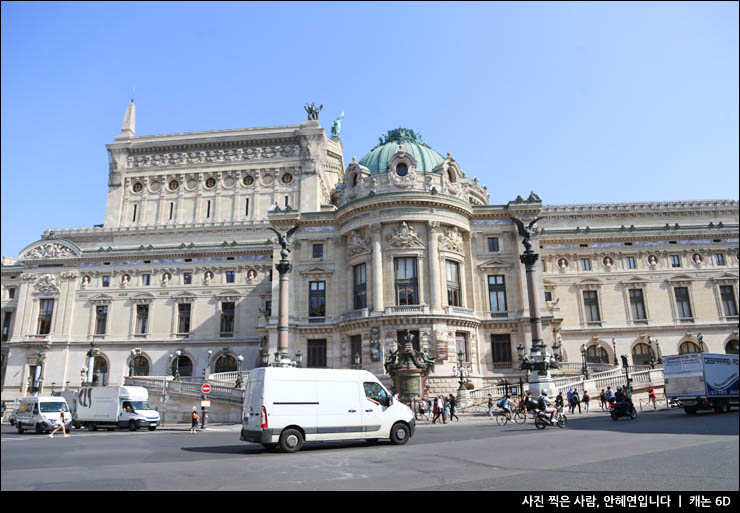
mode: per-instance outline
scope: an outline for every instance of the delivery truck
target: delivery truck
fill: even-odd
[[[75,395],[75,405],[73,421],[76,428],[84,427],[95,432],[99,428],[106,428],[110,430],[117,428],[127,428],[132,431],[145,427],[153,432],[160,424],[160,414],[148,403],[148,391],[145,387],[125,386],[114,386],[110,387],[84,387]]]
[[[665,383],[665,394],[666,398],[680,401],[687,414],[694,415],[697,411],[713,409],[718,413],[729,412],[732,406],[738,406],[739,389],[738,380],[738,355],[728,354],[697,353],[663,356]]]
[[[279,447],[285,452],[296,452],[308,441],[319,441],[363,439],[373,443],[381,439],[389,439],[395,445],[405,444],[415,432],[415,419],[413,411],[402,402],[394,400],[375,375],[365,370],[314,369],[264,367],[250,371],[245,393],[241,437],[242,441],[261,444],[267,448]]]

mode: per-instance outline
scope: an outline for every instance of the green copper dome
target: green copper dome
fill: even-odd
[[[443,156],[421,141],[421,136],[410,129],[400,128],[388,131],[386,136],[380,138],[380,143],[359,161],[359,164],[364,166],[371,170],[371,174],[386,173],[389,159],[403,147],[403,151],[411,154],[417,163],[416,172],[430,172],[445,160]]]

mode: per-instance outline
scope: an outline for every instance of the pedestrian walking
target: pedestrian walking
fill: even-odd
[[[574,415],[576,406],[578,407],[579,414],[582,413],[580,402],[580,398],[577,391],[575,389],[572,396],[573,405],[572,406],[572,412]]]
[[[433,403],[432,409],[433,413],[433,417],[432,424],[436,424],[437,420],[440,418],[441,412],[439,408],[439,403],[437,398],[434,398]]]
[[[419,413],[421,419],[423,419],[428,420],[428,416],[426,414],[426,400],[422,398],[418,403]]]
[[[584,390],[583,398],[583,402],[585,406],[585,411],[588,415],[589,412],[590,404],[590,396],[587,391]]]
[[[494,418],[493,414],[494,402],[493,398],[491,394],[489,394],[488,397],[488,410],[489,420]]]
[[[456,414],[456,398],[451,394],[449,395],[450,415],[450,423],[452,423],[453,418],[457,419],[458,423],[460,421],[459,417]]]
[[[607,404],[606,398],[605,391],[604,389],[601,389],[600,398],[601,403],[601,407],[602,411],[605,411],[606,410],[608,405]]]
[[[451,407],[449,402],[445,397],[444,400],[444,404],[443,421],[446,425],[448,419],[449,419],[451,424],[452,421],[450,413],[451,411]]]
[[[50,438],[53,438],[54,434],[61,428],[65,437],[70,436],[66,433],[65,422],[65,408],[61,407],[58,423],[56,427],[49,435]]]
[[[555,404],[556,408],[560,411],[563,407],[564,405],[564,401],[563,397],[562,392],[559,392],[557,396],[556,395]]]
[[[447,417],[449,412],[448,407],[445,400],[443,396],[439,396],[437,399],[438,403],[438,408],[440,412],[440,414],[442,418],[442,423],[445,424],[447,423]]]
[[[191,417],[191,425],[190,434],[195,434],[197,431],[199,416],[197,412],[195,405],[192,410]]]
[[[654,410],[657,409],[656,400],[656,396],[655,391],[653,387],[650,387],[649,392],[649,403],[653,403]]]
[[[567,397],[569,405],[569,413],[572,414],[574,409],[573,400],[573,389],[569,389],[567,393]]]

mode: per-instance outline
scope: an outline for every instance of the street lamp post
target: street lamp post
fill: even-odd
[[[458,393],[465,390],[464,383],[465,375],[469,375],[470,370],[468,362],[463,362],[464,355],[461,349],[457,354],[458,359],[456,365],[453,369],[453,374],[459,374],[459,384]]]
[[[42,350],[37,355],[37,360],[33,378],[32,387],[32,392],[34,397],[38,397],[43,379],[41,375],[42,366],[45,359],[46,355]]]
[[[585,345],[586,344],[582,344],[580,348],[580,350],[582,357],[582,366],[581,373],[584,377],[584,379],[588,379],[589,375],[588,373],[587,358],[587,349]]]
[[[236,380],[235,384],[235,388],[240,389],[242,389],[241,388],[243,384],[242,372],[241,371],[244,358],[241,354],[237,358],[237,364],[238,368]]]
[[[699,343],[700,347],[700,352],[702,353],[704,352],[704,348],[703,339],[704,337],[702,332],[699,332],[697,335],[697,339]]]
[[[617,358],[616,339],[615,337],[612,337],[612,342],[614,358],[614,365],[617,366],[619,365]]]

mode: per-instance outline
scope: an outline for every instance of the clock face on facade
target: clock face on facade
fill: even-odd
[[[138,193],[142,191],[143,189],[143,185],[139,182],[138,182],[133,185],[133,192]]]
[[[169,182],[169,189],[172,191],[178,190],[179,184],[177,180],[173,180]]]
[[[243,182],[245,186],[251,186],[254,182],[254,178],[250,175],[244,177]]]
[[[214,187],[215,187],[216,183],[215,179],[212,177],[211,177],[206,180],[206,187],[210,189]]]

